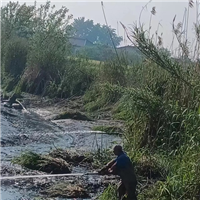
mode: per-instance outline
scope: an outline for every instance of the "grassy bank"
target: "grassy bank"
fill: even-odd
[[[199,155],[200,149],[199,145],[200,139],[200,83],[199,44],[200,33],[199,20],[194,23],[196,48],[190,51],[186,36],[181,35],[181,28],[185,25],[173,22],[173,30],[179,44],[179,50],[178,55],[172,55],[168,50],[163,48],[161,35],[150,39],[149,33],[140,26],[135,26],[132,31],[132,35],[128,35],[133,44],[144,54],[145,60],[140,64],[130,66],[124,59],[108,61],[102,63],[92,62],[82,58],[72,58],[69,52],[70,48],[67,39],[67,32],[62,30],[63,24],[52,20],[49,27],[44,26],[42,31],[38,25],[30,24],[30,31],[33,26],[35,31],[30,37],[23,38],[12,31],[10,35],[2,34],[3,39],[2,48],[2,86],[5,91],[13,91],[17,93],[24,91],[45,96],[65,98],[78,95],[83,96],[86,111],[91,113],[100,110],[110,110],[114,119],[124,120],[126,124],[126,130],[123,136],[125,149],[135,165],[138,178],[138,199],[161,199],[165,200],[192,199],[199,199],[200,193],[200,168]],[[113,186],[110,186],[101,197],[101,200],[115,199]],[[59,19],[67,26],[69,18],[65,19],[62,14]],[[3,30],[9,27],[2,24]],[[66,14],[67,10],[59,11]],[[106,128],[98,127],[100,131]],[[57,35],[61,37],[53,37]]]
[[[124,134],[125,144],[125,149],[135,164],[138,181],[138,199],[198,199],[200,194],[199,166],[199,144],[200,138],[199,97],[200,87],[199,82],[200,78],[199,69],[199,53],[197,49],[190,51],[185,50],[190,48],[186,41],[183,41],[184,37],[180,34],[181,39],[179,42],[179,57],[175,58],[168,51],[164,51],[162,44],[156,44],[154,39],[149,39],[148,32],[140,26],[135,26],[132,31],[132,35],[128,35],[130,39],[140,50],[146,57],[145,61],[139,65],[130,67],[122,63],[121,65],[115,65],[111,62],[106,69],[102,69],[102,73],[99,81],[94,84],[91,90],[87,91],[85,95],[86,109],[92,111],[108,107],[112,107],[113,118],[126,121],[126,133]],[[101,200],[115,199],[112,185],[102,195]],[[180,30],[180,26],[173,24],[174,34],[177,35]],[[196,30],[196,44],[198,47],[199,28],[197,28],[198,24],[195,24]],[[197,59],[191,59],[196,56]]]

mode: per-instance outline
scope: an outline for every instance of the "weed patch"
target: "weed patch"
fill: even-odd
[[[14,158],[12,162],[15,164],[18,164],[22,166],[26,167],[30,169],[44,171],[44,172],[57,174],[64,173],[69,173],[71,172],[69,164],[67,162],[60,158],[53,158],[49,156],[42,156],[38,154],[31,152],[24,152],[18,157]]]
[[[78,111],[69,110],[67,111],[66,111],[55,117],[54,120],[64,119],[68,119],[81,120],[91,121],[91,119],[87,117],[87,116],[82,113]]]

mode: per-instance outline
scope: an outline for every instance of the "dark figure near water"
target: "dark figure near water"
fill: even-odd
[[[119,175],[121,180],[120,181],[117,191],[118,191],[118,194],[119,200],[137,200],[136,192],[136,188],[137,182],[134,170],[134,168],[130,159],[123,150],[121,146],[120,145],[116,145],[113,150],[114,154],[118,157],[117,158],[109,162],[106,166],[102,168],[99,172],[100,175],[112,174]]]

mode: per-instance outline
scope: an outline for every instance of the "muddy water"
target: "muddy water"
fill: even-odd
[[[68,148],[74,150],[94,151],[98,148],[107,148],[115,143],[119,143],[121,138],[104,134],[100,134],[97,132],[91,131],[91,123],[95,122],[86,122],[71,120],[48,121],[43,119],[43,118],[34,112],[25,112],[9,108],[1,107],[1,168],[12,168],[16,171],[18,167],[20,171],[21,170],[19,166],[11,165],[11,160],[16,156],[20,155],[20,153],[25,151],[30,150],[37,153],[46,153],[55,148]],[[31,199],[38,196],[38,190],[28,186],[26,182],[23,187],[18,187],[19,184],[22,185],[21,182],[14,181],[9,183],[3,182],[1,184],[1,200]],[[87,177],[87,181],[92,183],[100,181],[98,177]],[[85,169],[77,167],[72,170],[75,172],[83,172]],[[51,198],[54,199],[63,199],[61,198]]]

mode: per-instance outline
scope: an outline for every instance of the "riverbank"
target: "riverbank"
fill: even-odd
[[[62,119],[56,120],[54,119],[62,113],[70,110],[71,113],[81,113],[81,116],[85,116],[88,114],[84,112],[82,100],[81,98],[61,99],[53,99],[55,100],[40,97],[35,95],[23,94],[20,100],[25,107],[27,111],[21,110],[17,110],[13,108],[6,108],[2,106],[1,112],[2,116],[2,120],[1,125],[2,129],[1,146],[1,176],[23,175],[44,174],[46,173],[36,170],[31,170],[12,163],[11,162],[16,156],[20,156],[24,152],[29,151],[41,154],[48,154],[51,150],[59,148],[66,149],[73,151],[79,151],[88,153],[97,151],[99,149],[107,149],[115,143],[120,143],[121,141],[120,137],[115,135],[102,134],[102,132],[96,131],[92,131],[92,128],[96,126],[117,126],[122,127],[123,123],[119,121],[115,121],[111,119],[96,116],[96,117],[87,116],[89,120],[67,119]],[[2,199],[17,199],[14,197],[19,197],[22,191],[26,190],[25,195],[27,199],[33,199],[39,196],[46,198],[50,198],[51,194],[46,190],[54,185],[62,182],[65,186],[73,180],[73,184],[82,185],[82,189],[78,188],[83,194],[85,190],[88,196],[93,197],[101,192],[106,185],[110,182],[110,177],[88,176],[86,177],[73,177],[68,178],[64,177],[60,178],[37,178],[24,180],[6,181],[2,181]],[[73,166],[72,172],[77,173],[91,171],[91,168],[80,166]],[[55,192],[57,197],[54,199],[61,198],[68,199],[65,195],[64,198],[62,192]],[[12,198],[8,195],[14,191]],[[113,179],[111,182],[116,180],[113,176]],[[24,198],[23,195],[19,198]],[[106,179],[108,180],[106,184]]]

